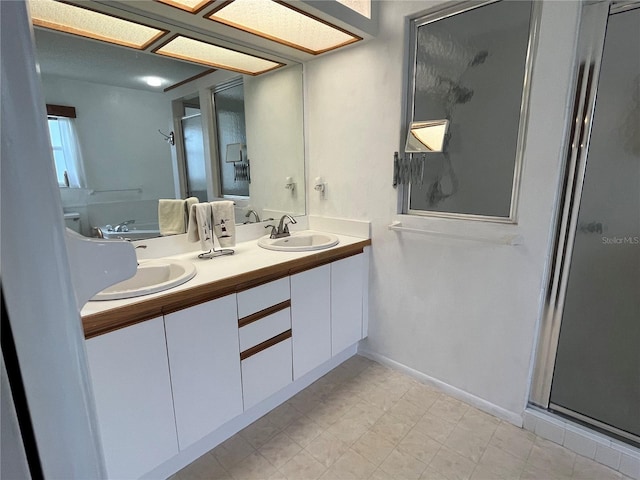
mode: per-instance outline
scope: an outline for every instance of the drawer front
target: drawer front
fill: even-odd
[[[290,299],[289,277],[286,277],[281,279],[261,285],[257,287],[237,293],[238,313],[239,318],[245,317]]]
[[[292,350],[291,337],[241,361],[244,408],[245,411],[288,385],[292,382]]]
[[[240,351],[242,352],[276,336],[292,328],[291,323],[290,308],[286,308],[277,312],[253,322],[240,328],[239,331]]]

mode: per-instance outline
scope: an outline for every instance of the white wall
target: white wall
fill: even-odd
[[[391,187],[393,151],[398,150],[402,117],[405,17],[423,11],[438,2],[384,1],[380,3],[380,33],[375,39],[308,62],[305,72],[307,85],[308,179],[323,175],[329,187],[324,201],[310,189],[309,214],[372,220],[373,245],[370,284],[370,322],[367,349],[454,386],[519,416],[526,405],[532,355],[540,309],[563,148],[579,3],[544,1],[541,32],[532,85],[530,117],[521,189],[518,224],[510,229],[524,236],[524,245],[515,247],[433,237],[388,231],[387,225],[396,218],[397,192]],[[451,220],[418,219],[420,226],[443,229],[459,226],[490,234],[495,226]]]

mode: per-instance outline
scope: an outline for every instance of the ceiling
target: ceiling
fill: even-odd
[[[210,69],[204,66],[163,57],[150,52],[167,39],[160,39],[141,51],[43,29],[36,28],[36,43],[41,72],[45,74],[57,75],[124,87],[158,91],[199,74]],[[216,44],[287,65],[312,59],[313,55],[204,18],[205,14],[222,4],[224,0],[216,0],[201,11],[194,14],[157,1],[147,0],[119,0],[101,1],[90,1],[92,9],[170,31],[169,36],[177,34]],[[306,0],[288,2],[305,11],[365,38],[371,38],[377,28],[377,18],[365,19],[337,1],[314,2]],[[161,87],[150,87],[140,80],[145,76],[156,76],[166,80]],[[85,0],[67,0],[67,2],[88,5]]]

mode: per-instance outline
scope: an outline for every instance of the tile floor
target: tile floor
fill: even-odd
[[[354,356],[298,394],[174,475],[170,480],[217,479],[242,480],[265,479],[279,480],[406,479],[486,480],[517,479],[545,480],[568,479],[601,480],[627,478],[619,473],[476,409],[410,377],[360,356]]]

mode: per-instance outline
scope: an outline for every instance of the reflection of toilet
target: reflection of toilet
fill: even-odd
[[[80,228],[80,214],[76,212],[64,213],[65,225],[66,227],[71,229],[76,232],[80,233],[81,229]]]

